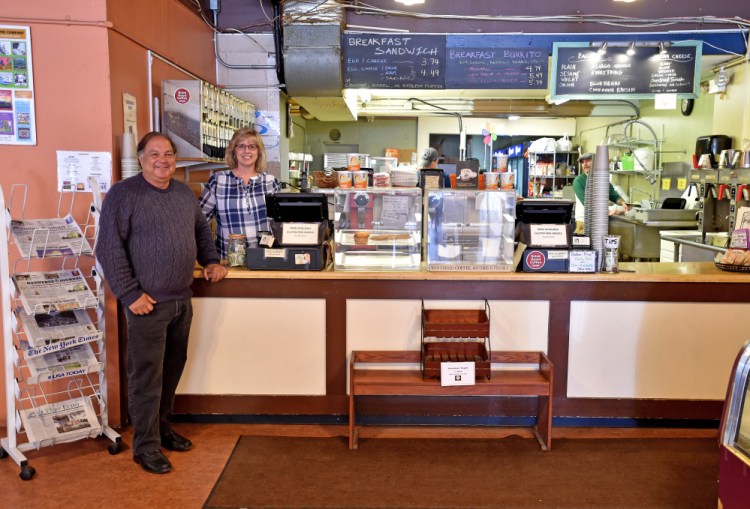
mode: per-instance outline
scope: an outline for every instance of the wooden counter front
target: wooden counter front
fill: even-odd
[[[556,369],[554,388],[555,419],[616,418],[628,420],[672,419],[713,422],[719,418],[723,396],[718,396],[726,382],[724,359],[731,352],[727,370],[747,335],[740,324],[726,318],[738,314],[750,303],[750,274],[722,272],[711,263],[622,263],[618,274],[419,272],[255,271],[231,270],[227,279],[217,284],[206,283],[197,274],[193,289],[197,299],[297,299],[324,300],[324,314],[325,384],[324,394],[245,394],[235,391],[215,395],[198,389],[178,394],[176,412],[184,414],[263,415],[307,416],[316,415],[345,421],[347,410],[347,360],[353,346],[352,337],[347,343],[347,330],[357,326],[347,318],[357,302],[386,302],[399,306],[427,301],[494,301],[544,304],[547,336],[540,339]],[[536,407],[519,402],[485,404],[486,397],[478,401],[457,401],[454,406],[442,404],[446,415],[533,415]],[[425,415],[435,415],[429,404],[404,397],[399,403],[380,401],[374,395],[366,413]],[[679,365],[688,365],[697,387],[711,387],[705,391],[690,387],[682,391],[676,381],[657,379],[662,367],[653,365],[655,352],[666,373],[680,373]],[[588,357],[587,350],[607,358],[601,374],[580,366],[597,366],[597,357]],[[690,336],[670,344],[668,326]],[[617,348],[622,348],[622,367],[610,357]],[[716,316],[715,329],[698,325]],[[211,337],[212,349],[220,348],[222,337]],[[591,330],[602,331],[600,339],[593,338]],[[568,372],[570,365],[583,372]],[[694,327],[685,320],[697,320]]]

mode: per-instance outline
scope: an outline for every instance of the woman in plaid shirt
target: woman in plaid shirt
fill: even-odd
[[[216,245],[221,258],[226,259],[229,234],[242,234],[246,236],[248,247],[257,247],[258,231],[269,231],[265,199],[265,195],[277,193],[280,186],[277,178],[266,173],[267,166],[265,149],[260,133],[250,128],[241,128],[236,130],[227,147],[225,161],[230,169],[214,173],[207,182],[200,199],[200,206],[207,219],[216,218]]]

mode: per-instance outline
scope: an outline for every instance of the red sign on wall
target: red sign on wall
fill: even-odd
[[[185,104],[189,102],[190,98],[190,94],[188,90],[184,88],[180,88],[175,91],[174,96],[176,101],[181,104]]]

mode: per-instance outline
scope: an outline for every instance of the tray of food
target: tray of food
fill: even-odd
[[[723,271],[736,272],[746,272],[750,273],[750,251],[735,249],[729,249],[724,253],[717,254],[714,260],[716,267]]]
[[[345,231],[342,235],[340,244],[344,245],[371,246],[410,246],[414,244],[412,234],[408,232],[390,233],[382,233],[367,231],[357,231],[350,233]]]

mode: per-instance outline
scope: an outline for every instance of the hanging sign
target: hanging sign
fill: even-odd
[[[472,33],[446,36],[446,71],[445,82],[446,88],[459,89],[546,89],[548,82],[548,67],[549,48],[533,47],[506,47],[507,39],[489,34],[476,35]]]
[[[554,43],[553,48],[553,66],[550,93],[551,99],[652,99],[658,94],[676,94],[678,98],[693,98],[698,97],[700,82],[701,41],[677,42],[665,48],[665,53],[660,53],[657,47],[637,47],[634,55],[627,55],[627,47],[607,47],[605,53],[600,55],[595,47],[579,43]]]
[[[348,33],[343,35],[343,66],[344,88],[403,89],[444,89],[445,55],[445,36],[432,34],[378,34],[374,33],[352,34]]]

